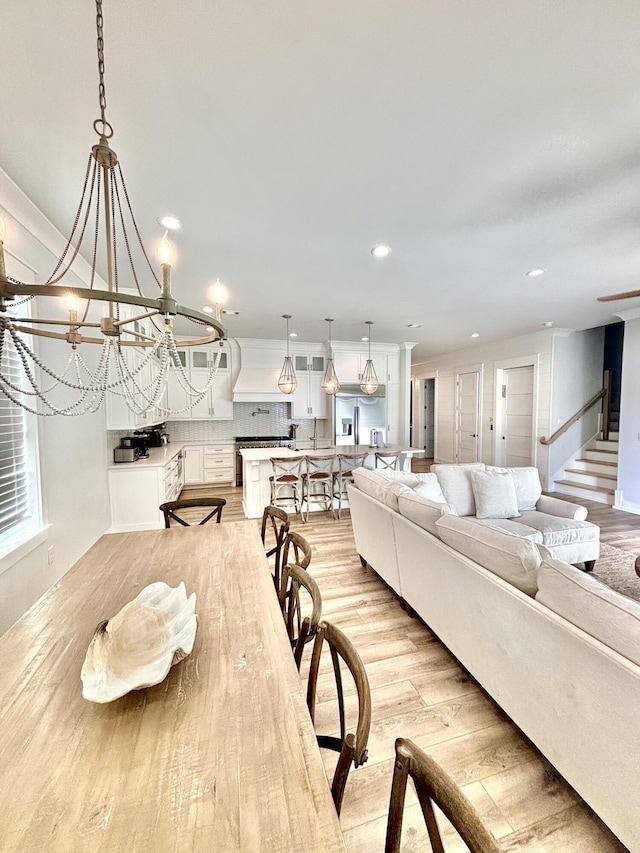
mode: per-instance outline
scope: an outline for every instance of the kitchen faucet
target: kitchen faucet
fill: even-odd
[[[269,410],[258,408],[255,410],[251,412],[252,416],[254,416],[257,414],[269,414]]]

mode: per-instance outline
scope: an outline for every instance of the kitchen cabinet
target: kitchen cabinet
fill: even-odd
[[[220,361],[217,373],[212,385],[198,402],[193,402],[194,398],[184,389],[174,369],[170,372],[168,384],[168,400],[172,413],[166,420],[231,420],[233,416],[230,365],[230,353],[228,349],[221,349],[217,343],[206,347],[178,349],[179,357],[190,381],[197,388],[204,388],[212,365],[216,357],[220,352]]]
[[[207,485],[235,483],[235,447],[233,443],[213,445],[185,445],[185,485]]]
[[[140,459],[132,463],[113,464],[108,467],[108,476],[112,525],[109,532],[122,532],[138,530],[157,529],[164,527],[164,519],[159,507],[164,501],[178,499],[184,483],[182,444],[164,446],[160,448],[149,448],[149,459]]]
[[[329,412],[328,397],[321,386],[326,366],[326,359],[323,354],[305,353],[293,355],[294,364],[298,385],[291,398],[291,417],[301,419],[313,417],[320,418],[328,418]]]

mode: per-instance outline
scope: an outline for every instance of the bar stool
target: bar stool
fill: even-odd
[[[270,487],[270,503],[274,506],[284,505],[293,506],[295,512],[301,514],[303,494],[304,457],[298,456],[294,457],[271,457],[273,475],[269,477]]]
[[[343,496],[346,496],[346,487],[349,482],[353,482],[353,469],[363,466],[368,452],[350,454],[342,453],[337,455],[336,460],[337,469],[334,473],[333,478],[333,496],[338,499],[338,519],[341,519],[341,508]]]
[[[377,451],[375,454],[375,467],[385,469],[398,470],[399,466],[400,451],[392,452],[394,451]]]
[[[331,511],[335,520],[335,511],[333,507],[333,479],[336,455],[324,455],[322,456],[305,456],[305,471],[303,475],[302,503],[306,502],[306,517],[301,512],[304,522],[308,521],[310,502],[320,503],[326,511]]]

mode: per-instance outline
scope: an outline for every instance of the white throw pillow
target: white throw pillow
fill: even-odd
[[[486,518],[505,519],[519,517],[517,496],[514,481],[510,472],[494,470],[488,471],[471,471],[471,481],[476,509],[476,517],[482,519]]]
[[[418,475],[411,472],[398,471],[382,469],[373,469],[379,474],[387,480],[391,482],[397,482],[407,486],[413,488],[419,483]]]
[[[418,483],[412,486],[415,492],[422,497],[438,503],[447,503],[436,474],[430,473],[413,475],[418,478]]]
[[[474,516],[476,512],[474,497],[471,482],[471,470],[485,470],[485,463],[442,464],[438,463],[431,466],[431,471],[436,474],[444,495],[446,502],[452,505],[459,516]]]
[[[601,642],[640,666],[640,604],[607,586],[592,576],[560,560],[554,559],[543,561],[538,574],[538,590],[536,600]]]
[[[530,596],[534,596],[537,590],[537,576],[541,561],[537,545],[531,541],[487,526],[474,519],[445,515],[436,521],[436,527],[440,538],[451,547]]]
[[[523,467],[501,468],[491,466],[487,466],[486,471],[509,471],[513,478],[516,490],[519,512],[534,510],[536,509],[536,505],[541,496],[542,492],[538,469],[534,467]]]
[[[443,515],[455,515],[455,511],[450,505],[443,502],[436,502],[420,496],[413,490],[409,490],[398,496],[398,511],[406,518],[435,536],[439,536],[435,522]]]

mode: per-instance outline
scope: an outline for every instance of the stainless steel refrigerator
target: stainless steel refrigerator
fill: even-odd
[[[335,433],[335,445],[352,445],[356,444],[371,445],[375,444],[382,445],[386,439],[386,429],[387,425],[385,387],[381,385],[374,395],[365,395],[358,384],[352,385],[343,385],[335,396],[335,409],[334,413]]]

